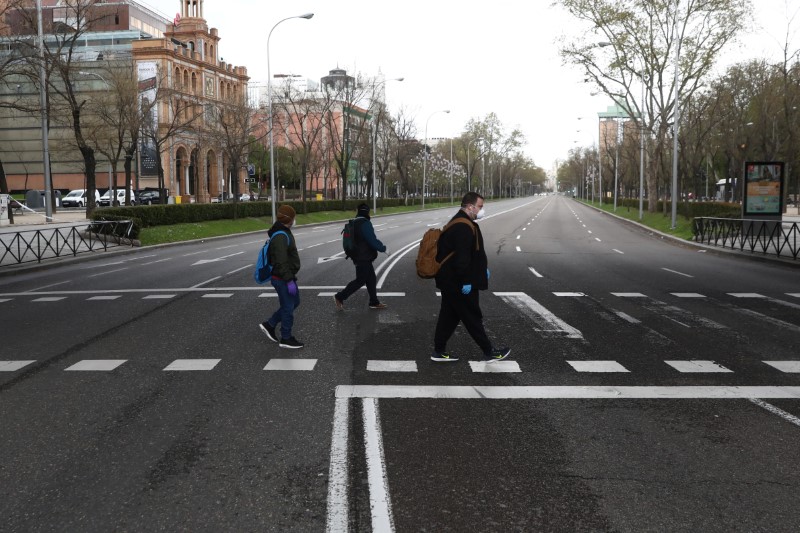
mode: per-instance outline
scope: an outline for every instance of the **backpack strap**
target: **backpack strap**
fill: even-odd
[[[472,222],[460,217],[453,219],[446,224],[442,230],[443,234],[448,229],[454,225],[458,223],[468,224],[472,230],[475,243],[475,251],[477,251],[481,248],[477,237],[477,231],[474,224]]]

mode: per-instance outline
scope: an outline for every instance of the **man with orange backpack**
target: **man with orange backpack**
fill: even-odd
[[[511,353],[509,348],[494,348],[485,331],[479,300],[479,291],[488,289],[489,271],[487,257],[480,228],[474,221],[484,216],[484,198],[476,192],[468,192],[462,199],[461,208],[451,220],[447,228],[438,239],[436,261],[442,263],[435,277],[436,286],[441,292],[441,305],[434,335],[434,350],[430,360],[437,362],[458,362],[458,357],[446,350],[446,345],[460,321],[483,352],[485,361],[489,363],[505,359]],[[463,219],[468,223],[456,223],[456,219]]]

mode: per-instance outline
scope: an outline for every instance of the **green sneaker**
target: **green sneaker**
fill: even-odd
[[[457,356],[453,355],[448,352],[435,352],[431,356],[431,360],[435,362],[456,362],[460,359]]]
[[[487,363],[490,363],[503,360],[509,356],[511,350],[508,348],[493,348],[489,353],[485,354],[484,359]]]

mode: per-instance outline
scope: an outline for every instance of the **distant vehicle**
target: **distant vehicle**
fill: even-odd
[[[161,203],[160,200],[160,192],[157,190],[144,190],[139,193],[138,200],[139,204],[144,205],[149,205]]]
[[[71,191],[61,199],[61,205],[64,207],[85,207],[87,203],[87,189],[77,189]],[[100,200],[100,193],[95,189],[95,200],[98,204]]]
[[[114,201],[114,205],[125,205],[125,189],[117,189]],[[99,205],[104,206],[109,206],[112,193],[112,190],[109,190],[101,196],[99,201]],[[131,188],[130,193],[131,202],[134,206],[137,203],[135,194]]]
[[[251,201],[251,199],[256,199],[249,193],[244,193],[240,195],[239,200],[240,201]]]

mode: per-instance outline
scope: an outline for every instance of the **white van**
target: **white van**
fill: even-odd
[[[125,205],[125,192],[124,188],[116,189],[116,195],[114,205]],[[109,190],[101,196],[99,200],[99,206],[109,206],[112,190]],[[132,189],[130,189],[130,197],[132,205],[136,205],[137,201],[136,196]]]
[[[71,191],[65,196],[61,198],[61,205],[64,207],[85,207],[87,203],[87,190],[83,189],[77,189]],[[95,202],[99,204],[100,198],[100,194],[95,188]]]

